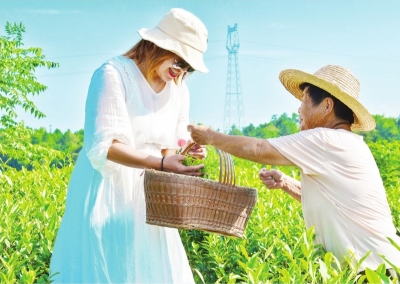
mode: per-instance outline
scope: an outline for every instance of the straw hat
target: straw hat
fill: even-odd
[[[374,120],[370,113],[366,109],[359,101],[360,86],[359,82],[349,69],[338,66],[328,65],[323,67],[312,75],[298,70],[290,69],[282,71],[278,77],[287,90],[294,95],[297,99],[302,100],[303,94],[299,86],[303,83],[309,83],[322,89],[334,96],[350,108],[354,114],[354,122],[351,126],[351,130],[359,130],[366,131],[373,130],[376,125]]]
[[[203,61],[203,53],[207,50],[208,32],[205,26],[198,18],[188,11],[178,8],[173,8],[163,17],[156,27],[149,29],[141,29],[137,31],[143,39],[152,42],[161,48],[168,50],[178,55],[189,64],[193,68],[198,71],[206,74],[208,70]]]

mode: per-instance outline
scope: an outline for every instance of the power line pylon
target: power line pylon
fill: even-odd
[[[244,112],[242,95],[240,77],[239,63],[238,59],[239,41],[239,37],[237,29],[237,23],[232,27],[228,26],[228,32],[227,36],[226,47],[228,51],[228,65],[226,87],[226,91],[224,113],[224,122],[223,126],[224,130],[224,133],[228,133],[234,124],[237,128],[237,129],[241,130],[244,121],[243,120]]]

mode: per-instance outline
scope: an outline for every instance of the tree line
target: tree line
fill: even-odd
[[[83,129],[73,132],[70,130],[63,132],[57,128],[53,131],[48,131],[43,127],[36,129],[26,128],[26,135],[20,135],[18,143],[29,144],[59,151],[66,155],[70,155],[71,159],[75,162],[83,145],[84,133]],[[298,116],[295,112],[290,116],[285,113],[281,115],[273,115],[270,121],[256,126],[251,124],[241,129],[232,126],[229,134],[256,137],[265,139],[270,138],[293,134],[299,131],[298,121]],[[400,141],[400,118],[385,117],[384,115],[373,115],[377,125],[375,130],[367,132],[356,132],[363,136],[365,141],[369,143],[384,141]],[[30,159],[10,157],[8,155],[0,154],[0,158],[3,162],[7,161],[8,165],[18,169],[24,167],[28,169],[32,168]],[[0,145],[10,145],[15,137],[9,133],[13,131],[13,127],[0,129]],[[55,157],[54,164],[60,163],[60,159]]]
[[[290,116],[285,113],[281,115],[273,115],[270,122],[261,124],[257,127],[252,124],[241,129],[237,129],[234,125],[228,134],[249,136],[261,138],[271,138],[293,134],[299,131],[299,123],[298,114],[294,113]],[[383,115],[373,115],[376,123],[376,128],[373,130],[368,132],[356,131],[355,133],[364,136],[364,141],[368,143],[382,141],[400,141],[400,115],[398,118],[386,117]]]

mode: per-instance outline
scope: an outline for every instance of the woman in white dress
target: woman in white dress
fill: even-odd
[[[145,223],[145,208],[143,175],[144,167],[189,175],[201,175],[198,171],[202,166],[182,166],[183,155],[174,155],[162,158],[161,148],[177,148],[177,140],[190,138],[186,129],[189,122],[189,93],[183,79],[193,71],[208,72],[202,59],[207,47],[207,30],[202,22],[194,15],[182,9],[170,9],[155,28],[138,30],[142,39],[124,55],[113,58],[96,70],[91,81],[86,102],[84,134],[84,146],[79,156],[69,184],[65,212],[57,236],[51,260],[50,271],[54,282],[85,283],[194,283],[191,269],[177,229],[149,225]],[[196,145],[189,153],[202,157],[206,155],[204,147]]]

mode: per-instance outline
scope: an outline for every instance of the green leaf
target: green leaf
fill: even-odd
[[[195,269],[193,270],[196,272],[203,284],[205,284],[204,278],[202,274],[201,274],[199,270]]]
[[[325,281],[330,278],[329,273],[328,275],[328,270],[326,265],[323,261],[319,259],[319,261],[318,259],[320,267],[319,270],[320,272],[322,277]]]
[[[368,268],[366,268],[365,271],[366,276],[369,282],[372,283],[380,283],[382,282],[381,279],[377,273],[372,270]]]
[[[7,175],[3,174],[2,176],[4,177],[10,186],[14,185],[13,184],[12,181]]]
[[[388,237],[388,239],[393,246],[398,250],[400,251],[400,244],[397,244],[392,238]]]

